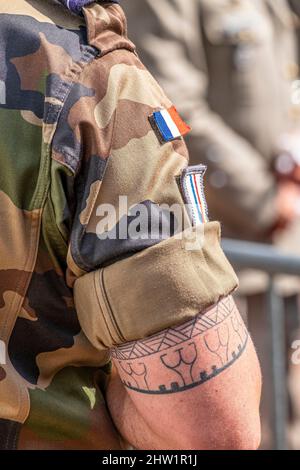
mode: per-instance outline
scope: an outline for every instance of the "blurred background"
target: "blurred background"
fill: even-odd
[[[263,430],[262,449],[300,449],[300,155],[300,0],[123,0],[122,4],[128,16],[129,36],[136,43],[138,54],[173,101],[180,113],[193,129],[187,140],[192,164],[205,163],[208,168],[206,178],[206,193],[211,219],[221,220],[223,229],[224,249],[239,273],[240,287],[236,299],[252,334],[261,362],[264,382],[261,411]]]

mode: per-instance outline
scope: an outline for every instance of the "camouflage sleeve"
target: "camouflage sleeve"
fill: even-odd
[[[77,207],[72,231],[68,257],[69,281],[74,287],[75,303],[83,330],[94,346],[104,349],[129,341],[143,338],[170,326],[181,323],[192,318],[233,291],[237,285],[237,280],[219,245],[220,228],[218,222],[208,222],[202,185],[203,167],[189,168],[187,149],[181,136],[188,128],[152,77],[132,52],[118,50],[98,59],[89,66],[81,86],[86,91],[70,114],[69,119],[81,144],[83,156],[77,173],[76,194]],[[198,197],[197,203],[192,201],[193,190]],[[185,202],[191,202],[191,206],[185,207]]]
[[[171,98],[175,100],[180,111],[193,129],[187,139],[192,164],[201,161],[208,166],[208,181],[217,181],[207,187],[211,213],[247,239],[261,237],[274,225],[277,216],[275,207],[276,189],[275,180],[269,169],[268,165],[254,147],[230,128],[220,115],[213,111],[208,103],[209,77],[207,62],[213,58],[208,56],[204,44],[201,5],[207,2],[196,0],[168,0],[162,3],[149,0],[124,0],[123,5],[128,14],[130,34],[136,44],[142,59]],[[138,21],[133,20],[138,17]]]

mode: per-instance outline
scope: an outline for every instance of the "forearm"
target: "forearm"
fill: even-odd
[[[230,297],[194,320],[178,327],[169,329],[149,339],[121,347],[113,351],[113,359],[120,378],[114,377],[110,385],[108,400],[112,416],[120,432],[137,448],[172,449],[253,448],[259,444],[259,417],[258,412],[260,393],[260,372],[255,352],[245,327]]]
[[[168,450],[175,449],[176,445],[171,446],[169,441],[166,442],[161,436],[157,436],[144,419],[142,415],[138,410],[123,384],[116,369],[112,374],[107,393],[107,402],[111,416],[115,425],[123,439],[136,449],[143,450],[156,450],[163,449]]]

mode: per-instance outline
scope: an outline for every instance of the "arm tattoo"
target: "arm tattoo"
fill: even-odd
[[[220,302],[213,308],[182,325],[167,329],[160,333],[146,339],[125,344],[111,350],[111,354],[118,370],[123,384],[128,388],[134,391],[147,394],[169,394],[183,391],[199,386],[217,376],[230,367],[243,353],[246,348],[248,340],[248,333],[232,298],[228,297]],[[162,384],[153,378],[152,370],[155,370],[155,377],[160,377]]]

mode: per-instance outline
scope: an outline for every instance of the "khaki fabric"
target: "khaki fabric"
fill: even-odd
[[[178,238],[172,238],[141,253],[103,269],[84,276],[75,283],[75,302],[81,325],[86,335],[94,346],[99,349],[106,349],[119,344],[144,338],[169,327],[189,320],[213,305],[237,288],[237,280],[228,262],[222,253],[219,242],[220,236],[220,225],[214,222],[206,225],[203,232],[202,228],[188,230]]]

